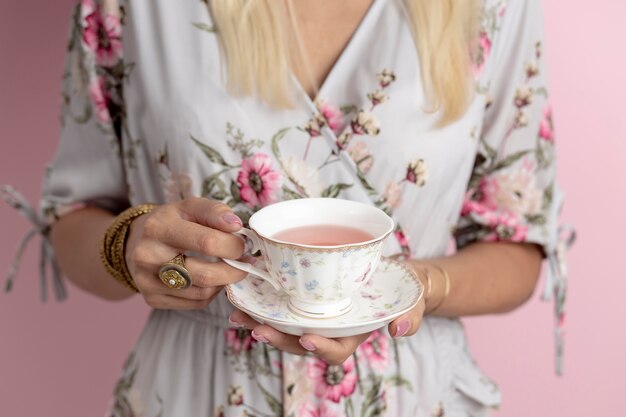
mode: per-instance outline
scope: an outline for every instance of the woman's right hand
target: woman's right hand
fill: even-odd
[[[220,202],[203,198],[192,198],[178,202],[158,207],[148,214],[139,217],[132,222],[126,248],[126,262],[137,287],[149,306],[159,309],[200,309],[206,307],[220,291],[222,286],[243,279],[247,273],[229,266],[222,261],[210,262],[196,257],[186,256],[185,265],[191,274],[192,285],[184,289],[171,289],[162,283],[158,274],[161,265],[185,251],[221,258],[240,259],[244,252],[244,241],[231,233],[240,230],[242,222],[232,211],[230,207]],[[253,257],[244,257],[243,261],[253,262]]]

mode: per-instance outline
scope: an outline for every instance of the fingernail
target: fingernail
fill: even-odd
[[[299,341],[302,347],[308,351],[315,351],[316,349],[315,345],[309,341],[302,338],[300,338]]]
[[[255,332],[255,330],[254,329],[251,333],[251,335],[256,341],[264,343],[269,343],[269,341],[266,337]]]
[[[227,213],[222,216],[222,218],[226,223],[231,224],[238,224],[241,226],[243,225],[242,221],[239,217],[232,213]]]
[[[407,320],[402,320],[396,327],[396,331],[394,337],[395,338],[401,337],[405,335],[408,331],[410,326],[410,322]]]
[[[243,324],[235,320],[234,321],[230,315],[228,319],[229,324],[235,327],[243,327]]]

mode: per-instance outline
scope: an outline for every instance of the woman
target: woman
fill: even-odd
[[[63,137],[46,182],[44,202],[56,258],[66,276],[80,288],[109,300],[123,299],[139,293],[154,310],[126,364],[116,390],[110,415],[321,416],[481,416],[499,404],[499,389],[473,364],[458,316],[507,312],[519,306],[533,294],[543,256],[557,259],[557,217],[562,197],[555,185],[554,140],[545,83],[542,24],[538,1],[400,0],[241,1],[129,2],[83,0],[75,9],[64,82]],[[337,197],[374,204],[393,216],[398,225],[384,255],[400,257],[421,276],[427,294],[413,310],[373,333],[331,340],[317,335],[290,336],[258,323],[230,306],[221,287],[245,277],[218,258],[253,260],[234,233],[260,208],[283,199],[317,196]],[[183,252],[196,253],[183,261],[193,284],[186,289],[159,280],[159,268]],[[561,302],[564,288],[560,280],[551,280]],[[446,251],[453,235],[459,250]]]

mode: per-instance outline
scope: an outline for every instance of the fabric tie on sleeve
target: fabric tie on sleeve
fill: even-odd
[[[0,198],[17,210],[31,222],[34,227],[24,235],[18,246],[17,252],[11,265],[8,274],[5,286],[5,292],[10,292],[19,269],[21,259],[28,244],[34,236],[38,234],[42,236],[40,251],[39,274],[40,272],[40,296],[42,301],[46,301],[48,293],[48,273],[50,271],[56,299],[60,301],[64,300],[67,296],[67,292],[62,280],[62,274],[54,256],[53,248],[48,236],[49,232],[49,227],[42,215],[38,214],[31,204],[27,201],[23,195],[10,186],[5,185],[0,190]]]
[[[563,356],[564,334],[565,304],[567,288],[567,273],[566,252],[574,243],[576,239],[576,232],[570,225],[564,225],[559,227],[556,238],[555,244],[550,247],[547,255],[548,267],[542,299],[548,301],[554,296],[555,328],[555,353],[556,357],[555,370],[558,375],[563,375]]]

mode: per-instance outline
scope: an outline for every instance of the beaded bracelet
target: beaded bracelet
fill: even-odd
[[[103,265],[109,274],[119,282],[135,292],[139,292],[129,271],[125,258],[125,247],[128,234],[130,230],[130,226],[133,220],[140,216],[150,212],[157,206],[153,204],[142,204],[125,210],[116,217],[113,222],[107,229],[104,236],[101,247],[100,254]]]

